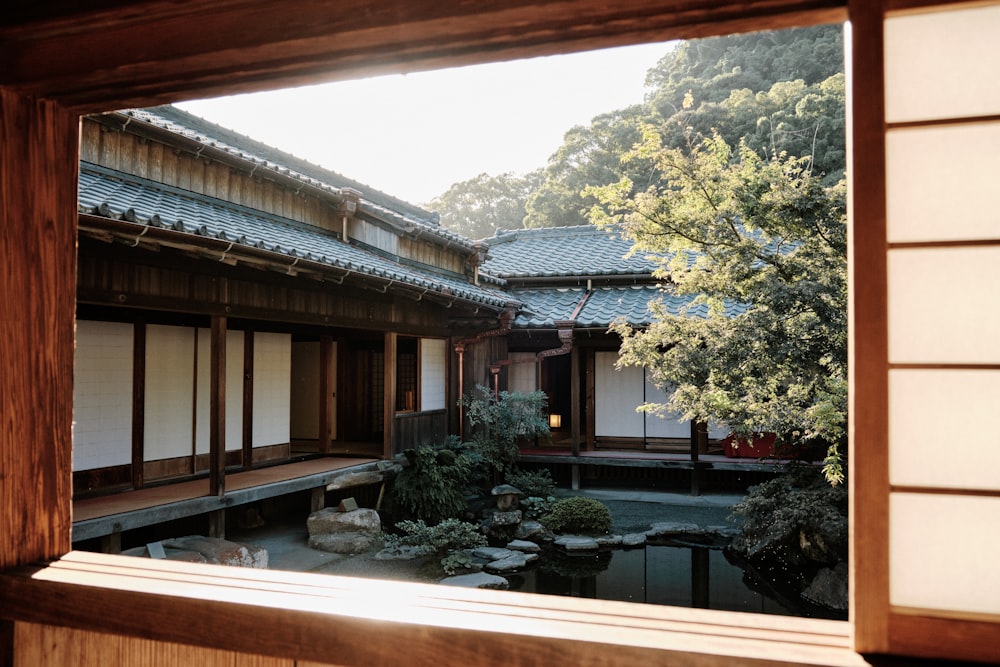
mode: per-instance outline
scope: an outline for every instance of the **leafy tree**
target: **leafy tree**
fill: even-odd
[[[594,118],[589,126],[576,126],[566,132],[562,146],[551,156],[543,174],[543,182],[528,198],[525,228],[574,226],[587,223],[586,212],[594,202],[584,197],[583,190],[590,185],[604,185],[618,181],[624,173],[621,158],[641,137],[642,124],[649,121],[648,109],[641,104],[622,110],[603,114]],[[643,172],[648,173],[646,166],[637,161],[631,164],[629,174],[633,181],[641,182]]]
[[[718,135],[694,145],[689,152],[663,146],[659,133],[648,127],[644,140],[625,159],[653,160],[661,179],[639,193],[627,178],[616,184],[588,190],[602,202],[591,211],[595,224],[620,224],[637,251],[661,257],[659,274],[676,293],[692,295],[695,304],[708,303],[711,314],[705,318],[672,315],[653,303],[654,321],[647,329],[635,331],[622,322],[613,327],[623,338],[620,364],[646,366],[657,386],[673,389],[667,404],[644,406],[649,412],[679,411],[689,419],[722,423],[741,436],[773,431],[793,445],[819,441],[829,444],[826,475],[833,484],[843,480],[840,454],[845,438],[847,392],[846,369],[846,219],[844,185],[826,189],[810,171],[808,160],[779,155],[767,160],[741,142],[735,150]]]
[[[522,176],[509,173],[493,176],[483,173],[471,179],[453,184],[447,191],[430,202],[427,207],[440,212],[443,226],[472,239],[485,238],[493,235],[496,229],[515,229],[523,227],[528,197],[537,189],[542,180],[541,169]]]

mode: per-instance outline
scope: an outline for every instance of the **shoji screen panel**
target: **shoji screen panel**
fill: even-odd
[[[994,83],[1000,62],[1000,3],[979,3],[888,14],[885,19],[886,204],[889,392],[889,614],[888,631],[891,650],[940,657],[977,657],[994,654],[1000,644],[1000,572],[990,556],[1000,550],[1000,531],[993,519],[1000,511],[1000,437],[993,423],[1000,414],[1000,211],[995,194],[1000,177],[1000,87]]]

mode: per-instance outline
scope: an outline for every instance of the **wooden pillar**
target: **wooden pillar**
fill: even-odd
[[[581,448],[581,414],[580,399],[581,395],[580,386],[580,351],[577,347],[573,347],[570,354],[571,359],[570,382],[570,395],[571,407],[570,411],[571,431],[571,447],[573,455],[579,455]]]
[[[589,451],[596,449],[596,376],[595,372],[596,362],[596,355],[593,349],[586,350],[585,365],[585,410],[586,420],[585,449]]]
[[[253,329],[246,329],[244,334],[243,382],[242,421],[242,470],[250,470],[253,466],[253,409],[254,387],[254,333]]]
[[[325,508],[325,502],[326,490],[325,486],[314,488],[310,490],[310,512],[313,513]]]
[[[396,406],[396,372],[397,334],[393,332],[386,332],[384,340],[384,382],[383,405],[384,414],[383,423],[383,458],[388,459],[394,457],[394,433]]]
[[[225,432],[226,376],[226,343],[227,327],[226,318],[222,316],[212,316],[211,321],[210,346],[210,414],[209,418],[210,470],[210,495],[222,497],[225,493],[225,458],[226,436]]]
[[[76,228],[79,118],[51,101],[39,100],[0,87],[0,264],[3,274],[0,284],[0,299],[4,312],[0,319],[0,446],[0,524],[5,539],[0,539],[0,569],[60,557],[70,549],[72,477],[72,415],[76,265]]]
[[[690,455],[690,459],[692,463],[691,469],[690,486],[690,495],[695,496],[700,495],[700,470],[698,462],[699,458],[700,442],[700,423],[693,419],[690,423],[690,441],[689,445]]]
[[[320,340],[319,401],[319,421],[318,448],[320,453],[327,454],[332,450],[333,430],[333,405],[334,393],[333,388],[334,356],[333,351],[334,347],[332,338],[324,335]]]
[[[146,323],[142,320],[134,322],[133,332],[132,408],[131,451],[131,484],[133,489],[141,489],[144,485],[144,422],[146,367]]]

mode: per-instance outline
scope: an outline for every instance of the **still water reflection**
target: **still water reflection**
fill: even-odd
[[[643,549],[622,550],[587,556],[566,557],[538,567],[509,578],[512,590],[536,593],[709,609],[800,616],[827,615],[786,600],[781,601],[750,588],[745,582],[743,569],[728,562],[722,550],[690,546],[648,546]]]

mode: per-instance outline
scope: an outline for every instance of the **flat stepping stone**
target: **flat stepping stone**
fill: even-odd
[[[533,542],[525,540],[513,540],[505,546],[508,550],[526,553],[538,553],[541,549],[539,545]]]
[[[592,537],[580,536],[561,536],[555,540],[554,545],[562,548],[567,551],[596,551],[600,549],[600,545],[596,539]]]
[[[503,577],[483,572],[471,574],[459,575],[445,578],[438,583],[451,586],[471,588],[486,589],[505,590],[509,588],[509,582]]]
[[[478,547],[473,550],[472,554],[474,557],[483,559],[489,561],[501,560],[511,556],[515,553],[509,549],[497,547],[486,547]]]
[[[647,539],[646,533],[631,533],[623,536],[622,539],[622,546],[626,548],[630,548],[642,546],[645,546]]]
[[[526,567],[528,560],[525,554],[518,552],[512,552],[512,555],[502,559],[493,561],[485,565],[485,571],[493,573],[516,572]]]
[[[618,547],[622,545],[622,535],[611,535],[609,536],[604,536],[596,538],[597,543],[602,547]]]

